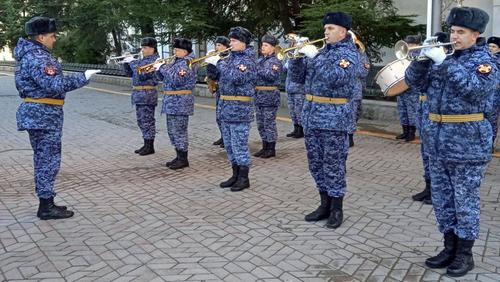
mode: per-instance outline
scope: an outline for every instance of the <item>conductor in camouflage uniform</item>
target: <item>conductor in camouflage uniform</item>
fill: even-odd
[[[56,39],[56,24],[55,19],[44,17],[33,17],[25,25],[25,29],[28,39],[20,38],[14,50],[15,58],[17,62],[15,77],[16,87],[23,101],[18,108],[16,116],[18,130],[27,131],[33,152],[33,158],[35,190],[39,200],[39,206],[37,215],[41,220],[69,218],[75,214],[64,206],[58,206],[54,204],[55,191],[54,184],[61,165],[61,146],[63,119],[63,107],[66,93],[85,86],[92,75],[100,70],[88,70],[84,72],[71,75],[64,75],[60,64],[51,53]]]

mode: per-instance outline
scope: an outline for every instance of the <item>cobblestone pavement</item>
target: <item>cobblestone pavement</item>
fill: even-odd
[[[303,141],[283,137],[292,128],[289,123],[280,121],[276,159],[254,159],[250,174],[251,188],[239,193],[233,193],[217,186],[231,174],[224,150],[210,144],[218,138],[214,111],[206,106],[198,106],[189,126],[190,150],[190,167],[179,171],[171,171],[163,165],[175,155],[165,131],[165,118],[157,112],[158,130],[155,155],[142,157],[132,153],[142,142],[129,96],[101,92],[88,88],[69,93],[66,100],[62,168],[56,183],[57,202],[69,205],[75,212],[75,217],[65,220],[40,221],[36,217],[37,200],[34,194],[32,170],[32,154],[26,133],[15,131],[15,111],[20,101],[10,76],[0,75],[0,280],[101,281],[356,281],[455,281],[443,275],[445,270],[429,270],[422,264],[425,258],[436,253],[441,247],[441,236],[436,229],[433,208],[411,200],[410,196],[424,187],[418,145],[361,135],[356,136],[356,146],[350,151],[348,163],[348,194],[345,200],[345,222],[338,230],[323,228],[324,222],[314,224],[303,222],[303,216],[318,205],[318,197],[308,170]],[[499,211],[500,173],[499,159],[495,158],[490,164],[481,189],[482,202],[481,235],[474,248],[476,268],[461,280],[500,281],[500,215]],[[255,152],[261,145],[254,123],[251,134],[251,151]],[[128,92],[124,88],[94,84],[90,86],[120,92]],[[197,99],[198,104],[211,104],[211,99]]]

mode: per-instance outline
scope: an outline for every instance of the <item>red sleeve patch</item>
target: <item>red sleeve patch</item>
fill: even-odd
[[[56,67],[52,66],[46,66],[44,69],[45,74],[49,75],[50,76],[55,76],[57,72],[57,71]]]

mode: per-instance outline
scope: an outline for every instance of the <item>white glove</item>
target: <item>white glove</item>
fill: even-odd
[[[431,48],[424,48],[422,51],[422,55],[423,55],[433,60],[436,65],[441,65],[446,58],[446,54],[443,48],[441,47],[435,47]]]
[[[122,61],[122,63],[129,63],[135,60],[137,60],[132,56],[129,56],[125,57]]]
[[[204,60],[207,64],[211,64],[215,66],[216,66],[218,61],[220,60],[220,56],[218,55],[216,56],[212,56]]]
[[[89,69],[91,70],[86,70],[84,73],[86,79],[89,80],[91,76],[97,73],[100,73],[101,71],[102,70]]]
[[[163,64],[164,66],[164,62],[158,62],[153,65],[153,66],[156,71],[158,71]]]
[[[437,38],[437,37],[432,36],[427,38],[426,38],[423,43],[422,45],[424,46],[432,44],[434,44]]]
[[[312,59],[313,58],[319,53],[318,48],[312,45],[307,45],[299,49],[299,52]]]

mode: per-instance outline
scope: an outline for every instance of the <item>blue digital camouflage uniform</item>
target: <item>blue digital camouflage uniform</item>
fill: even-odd
[[[304,82],[293,82],[291,78],[291,74],[288,70],[289,61],[284,65],[284,69],[287,73],[285,84],[285,89],[287,93],[287,103],[290,114],[293,124],[302,125],[301,118],[301,114],[304,101],[305,94],[304,87]],[[302,76],[305,78],[305,68]],[[297,60],[303,60],[301,58]]]
[[[370,67],[370,63],[368,57],[365,52],[358,51],[360,64],[359,65],[359,69],[358,80],[354,87],[355,87],[355,93],[354,98],[350,100],[351,106],[353,110],[352,112],[354,116],[354,122],[348,131],[348,134],[352,134],[356,131],[357,127],[357,122],[359,119],[361,113],[362,105],[363,91],[365,87],[366,83],[366,78],[369,72]]]
[[[229,160],[233,165],[244,166],[251,166],[250,154],[248,146],[248,139],[250,128],[250,124],[253,120],[254,113],[253,106],[250,98],[254,95],[256,83],[256,71],[257,71],[253,46],[248,48],[243,51],[232,52],[228,58],[218,61],[217,66],[207,65],[207,74],[210,79],[218,80],[221,99],[218,105],[218,109],[222,126],[224,144]],[[238,101],[237,99],[247,99],[247,101]]]
[[[487,163],[491,160],[492,131],[491,124],[485,119],[481,118],[483,113],[491,108],[492,96],[498,84],[498,70],[486,47],[475,45],[467,50],[457,50],[453,56],[449,56],[441,65],[434,65],[432,61],[412,62],[406,72],[406,81],[410,87],[422,90],[427,96],[429,111],[429,117],[423,120],[422,129],[422,138],[425,148],[430,157],[430,169],[432,196],[432,200],[440,230],[443,234],[452,231],[461,239],[470,240],[477,239],[479,234],[479,216],[480,210],[479,189]],[[440,123],[434,114],[441,115],[454,115],[448,118],[466,118],[462,115],[478,114],[476,121],[466,121],[448,122],[444,120]]]
[[[417,121],[416,125],[420,136],[422,136],[422,125],[424,120],[428,118],[429,110],[427,101],[427,97],[424,93],[419,96],[419,101],[417,115]],[[430,160],[428,152],[425,149],[425,145],[422,139],[420,147],[424,173],[424,179],[430,182],[430,168],[429,166]]]
[[[157,88],[156,90],[157,81],[155,80],[154,73],[138,73],[138,67],[152,63],[159,58],[158,54],[153,54],[155,55],[148,56],[142,59],[133,61],[129,63],[124,63],[123,67],[125,72],[128,77],[132,77],[132,84],[134,88],[131,98],[132,104],[136,106],[136,112],[137,122],[144,139],[149,140],[154,139],[156,131],[155,126],[155,119],[154,115],[158,97]],[[145,86],[151,86],[155,89],[140,89]]]
[[[184,58],[176,58],[172,64],[163,64],[156,73],[159,80],[163,80],[163,101],[161,113],[166,113],[167,129],[171,143],[176,149],[184,152],[188,150],[188,116],[193,115],[194,111],[194,97],[192,92],[196,84],[196,67],[194,64],[192,68],[188,68],[188,60],[192,59],[193,55],[191,54]],[[191,90],[191,94],[176,94],[176,91]],[[175,91],[173,92],[164,92],[166,91]]]
[[[493,99],[491,112],[487,114],[487,118],[490,122],[492,126],[493,132],[493,147],[498,133],[498,120],[500,112],[500,83],[497,87],[497,88],[496,92],[492,99]],[[500,52],[498,52],[494,55],[493,56],[496,61],[497,67],[499,70],[500,68]]]
[[[34,153],[34,169],[36,193],[39,198],[47,199],[55,196],[54,183],[60,167],[61,157],[61,143],[63,120],[63,106],[41,103],[42,99],[37,102],[23,102],[19,107],[16,114],[18,130],[27,130]],[[40,99],[44,98],[64,100],[66,92],[82,87],[88,83],[83,73],[71,75],[63,75],[60,64],[43,45],[37,42],[20,38],[14,51],[17,62],[15,77],[16,87],[19,92],[20,97],[24,99],[29,98]]]
[[[401,125],[416,126],[417,120],[417,114],[419,102],[419,92],[411,88],[410,88],[397,96],[397,108],[399,115]]]
[[[345,176],[348,145],[347,130],[353,126],[354,116],[349,102],[355,95],[354,85],[359,82],[359,54],[349,34],[344,40],[333,44],[327,44],[314,59],[299,60],[295,59],[290,61],[289,70],[292,74],[292,81],[303,82],[303,68],[306,68],[305,90],[307,95],[314,95],[311,102],[310,96],[306,96],[302,114],[302,122],[305,132],[305,139],[310,171],[320,192],[327,192],[330,197],[343,197],[346,190],[346,181]]]
[[[257,86],[254,97],[254,101],[256,114],[256,120],[259,133],[262,140],[266,142],[276,142],[277,138],[277,132],[276,121],[277,113],[280,103],[280,91],[278,88],[280,84],[280,75],[282,71],[282,64],[273,53],[272,55],[259,58],[257,62]],[[271,86],[275,89],[270,90],[259,90],[262,86],[267,87]]]

